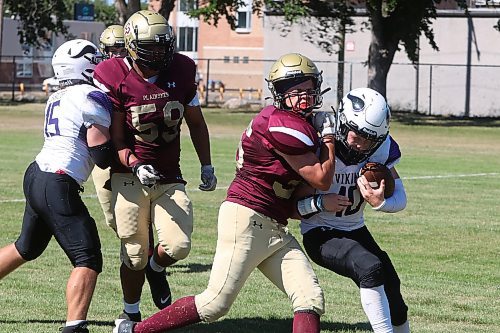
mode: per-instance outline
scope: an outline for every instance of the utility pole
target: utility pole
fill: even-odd
[[[2,46],[3,28],[3,17],[4,11],[3,6],[4,8],[4,0],[0,0],[0,60],[1,62],[2,50]]]

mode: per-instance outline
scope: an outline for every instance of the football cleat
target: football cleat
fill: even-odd
[[[71,326],[67,326],[60,328],[60,332],[63,333],[89,333],[89,331],[87,327],[88,323],[86,321],[77,325]]]
[[[120,314],[117,320],[123,320],[135,322],[140,322],[142,319],[141,312],[135,313],[129,313],[125,311],[122,311],[124,312]]]
[[[146,277],[150,286],[151,294],[154,302],[158,309],[163,309],[168,306],[172,303],[171,292],[167,278],[165,270],[158,272],[153,270],[148,263],[146,270]]]
[[[115,326],[113,329],[113,333],[133,333],[134,325],[135,327],[136,322],[123,319],[116,319],[115,322]]]

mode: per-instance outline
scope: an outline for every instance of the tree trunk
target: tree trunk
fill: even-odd
[[[115,7],[117,11],[119,24],[124,25],[128,18],[134,13],[140,10],[141,9],[140,4],[140,0],[128,0],[128,4],[123,0],[115,0]]]
[[[368,62],[368,87],[377,91],[386,97],[386,90],[387,76],[393,60],[396,51],[398,46],[399,40],[397,36],[397,32],[392,29],[388,18],[383,18],[381,12],[377,13],[373,13],[371,21],[372,25],[372,37],[369,49]]]
[[[159,12],[168,22],[170,14],[171,13],[173,9],[175,4],[175,0],[162,0],[161,7]]]

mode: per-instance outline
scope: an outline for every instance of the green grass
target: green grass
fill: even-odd
[[[409,199],[407,209],[397,214],[384,214],[366,210],[367,225],[382,246],[390,255],[402,279],[402,290],[410,309],[412,332],[425,333],[500,332],[500,207],[500,134],[498,121],[443,119],[396,114],[390,130],[399,143],[404,156],[397,169],[404,181]],[[253,114],[207,109],[205,114],[212,136],[212,154],[220,189],[212,193],[198,192],[199,164],[188,136],[183,136],[182,167],[195,208],[195,227],[192,252],[188,258],[171,268],[169,278],[174,298],[201,292],[207,284],[215,245],[218,207],[234,174],[234,156],[238,139]],[[25,265],[0,282],[0,332],[56,332],[65,318],[65,284],[72,266],[54,241],[38,260]],[[21,181],[24,171],[42,146],[43,105],[35,104],[26,106],[0,106],[0,209],[2,213],[0,224],[0,247],[17,239],[24,207]],[[179,331],[188,332],[291,332],[291,304],[259,271],[253,273],[227,316],[213,324],[200,324]],[[98,223],[103,246],[104,270],[100,276],[89,314],[91,332],[111,332],[113,319],[123,310],[118,273],[119,259],[119,242],[105,225],[92,183],[85,185],[84,200]],[[326,313],[322,318],[322,332],[370,332],[369,325],[360,305],[358,291],[353,282],[314,265],[326,296]],[[141,307],[144,316],[148,316],[155,311],[146,285]],[[297,222],[293,221],[289,225],[300,240]]]

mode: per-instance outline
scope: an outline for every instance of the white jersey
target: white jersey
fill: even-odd
[[[302,235],[314,228],[319,227],[333,228],[338,230],[351,231],[364,226],[364,218],[363,211],[366,204],[357,187],[357,178],[362,167],[368,162],[375,162],[382,163],[390,169],[400,161],[401,153],[398,145],[389,135],[382,145],[365,161],[358,164],[351,165],[347,165],[340,159],[336,156],[335,173],[333,183],[328,191],[317,191],[317,193],[335,193],[348,197],[352,204],[342,212],[333,213],[327,212],[323,212],[313,215],[311,218],[302,220],[300,225]]]
[[[41,170],[45,172],[58,173],[64,172],[77,181],[80,185],[87,180],[94,166],[87,143],[87,128],[95,124],[110,128],[112,104],[106,94],[100,90],[88,84],[78,84],[58,91],[52,94],[47,102],[45,111],[44,132],[45,141],[42,149],[35,159]]]

